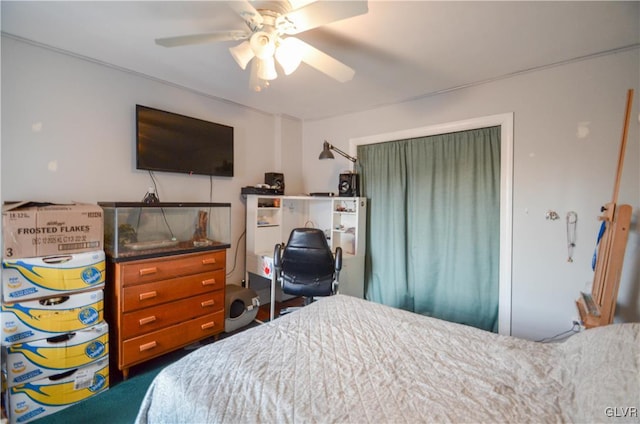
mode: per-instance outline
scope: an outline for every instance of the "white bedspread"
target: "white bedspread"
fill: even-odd
[[[337,295],[316,302],[290,315],[203,347],[164,369],[154,380],[141,406],[136,423],[287,423],[474,422],[637,422],[640,405],[640,324],[620,324],[584,331],[563,343],[543,344],[504,336],[415,314],[347,296]]]

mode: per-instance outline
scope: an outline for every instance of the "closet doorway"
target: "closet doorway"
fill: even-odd
[[[377,203],[390,211],[389,220],[406,220],[409,224],[394,222],[402,230],[387,232],[374,228],[369,228],[367,247],[367,263],[385,271],[368,273],[366,284],[367,298],[382,303],[473,325],[507,335],[511,333],[511,266],[513,143],[513,113],[508,113],[350,140],[350,151],[362,160],[363,177],[394,172],[393,187],[379,187],[386,184],[384,178],[375,182],[378,187],[377,193],[387,193],[388,199],[372,198],[369,210],[374,215],[377,202],[389,201],[394,204]],[[425,238],[454,231],[466,218],[458,217],[458,224],[447,227],[449,220],[438,219],[448,210],[455,210],[456,196],[461,196],[460,201],[484,210],[485,218],[473,216],[476,222],[449,241],[451,254],[438,260],[454,261],[456,265],[443,267],[452,277],[469,262],[475,262],[486,276],[491,276],[491,294],[486,294],[477,287],[466,288],[457,284],[446,285],[446,275],[437,286],[420,287],[421,281],[430,278],[435,281],[439,266],[426,266],[437,243],[425,249],[423,242]],[[446,192],[446,202],[435,197],[426,199],[422,189],[410,188],[413,180],[432,181],[425,171],[441,167],[440,174],[448,174],[449,170],[439,163],[452,155],[460,156],[460,165],[453,164],[448,168],[463,167],[465,175],[453,179],[473,181],[457,194],[454,186],[426,187],[424,191]],[[473,236],[479,245],[478,254],[456,258],[456,244],[463,246],[473,242]],[[443,294],[449,305],[439,311],[430,297]],[[438,205],[434,205],[435,212],[422,213],[431,202],[447,204],[449,209],[438,211]],[[375,146],[366,146],[379,143],[385,147],[383,156],[371,156]],[[466,168],[484,168],[476,177],[468,178]],[[382,251],[383,238],[396,252]],[[430,214],[429,224],[414,224]],[[465,306],[456,309],[455,300],[457,295]],[[408,214],[404,216],[393,212],[408,207]],[[447,149],[441,159],[434,159],[443,148]],[[367,194],[367,179],[363,178],[364,193]],[[385,154],[390,154],[388,164],[384,160]],[[487,255],[482,251],[490,248],[491,255]],[[478,302],[470,308],[479,292]],[[474,322],[475,316],[487,315]],[[483,185],[487,187],[486,195],[482,193]],[[469,204],[468,196],[476,196]],[[484,184],[475,180],[488,179]],[[422,155],[419,161],[414,160],[417,155]],[[468,206],[459,212],[466,213]],[[476,152],[476,146],[484,146]],[[477,233],[470,238],[469,232]],[[416,249],[417,242],[423,245]],[[411,211],[418,204],[418,210]],[[397,167],[388,171],[387,167]],[[473,136],[479,141],[476,145]]]

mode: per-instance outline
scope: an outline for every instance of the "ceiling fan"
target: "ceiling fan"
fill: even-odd
[[[297,0],[285,1],[256,1],[251,3],[247,0],[229,1],[229,5],[245,22],[249,30],[226,30],[207,33],[155,39],[156,44],[166,47],[172,47],[213,42],[245,40],[229,49],[231,55],[243,70],[251,63],[251,72],[250,85],[254,90],[259,91],[268,86],[270,81],[278,77],[275,65],[276,60],[286,75],[292,74],[302,61],[342,83],[351,80],[355,73],[353,69],[325,53],[297,38],[290,36],[340,20],[367,13],[368,9],[367,1],[316,1],[297,8],[291,6]]]

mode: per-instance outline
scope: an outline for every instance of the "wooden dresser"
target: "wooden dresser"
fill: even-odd
[[[117,362],[118,369],[122,371],[124,380],[128,377],[130,367],[202,339],[219,334],[224,330],[225,284],[226,249],[190,253],[113,263],[109,264],[107,288],[108,293],[109,323],[112,330],[111,355]]]

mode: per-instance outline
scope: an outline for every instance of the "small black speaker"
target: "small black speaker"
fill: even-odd
[[[285,175],[281,173],[269,172],[265,174],[265,178],[264,182],[272,188],[276,189],[276,193],[280,195],[284,195],[285,185],[284,176]]]
[[[339,180],[338,191],[340,197],[359,197],[359,175],[355,173],[344,173],[339,175]]]

